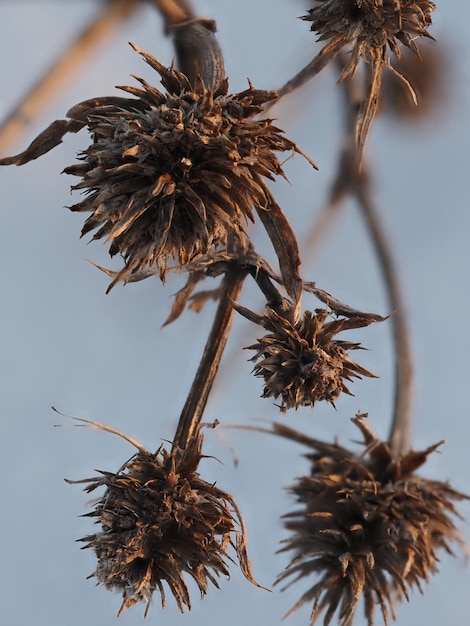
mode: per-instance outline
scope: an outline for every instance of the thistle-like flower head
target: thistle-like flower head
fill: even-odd
[[[400,43],[419,55],[419,50],[416,41],[419,37],[429,37],[428,28],[432,24],[431,14],[436,8],[435,3],[428,0],[315,0],[315,5],[302,19],[311,22],[311,30],[317,33],[319,41],[326,42],[320,54],[325,57],[325,62],[340,51],[345,50],[350,55],[339,80],[355,75],[361,60],[365,61],[367,74],[366,85],[367,94],[358,115],[356,131],[356,142],[362,151],[371,124],[377,110],[381,84],[383,68],[387,66],[400,76],[415,98],[412,87],[406,78],[393,69],[387,57],[389,50],[399,59],[401,54]]]
[[[67,114],[68,120],[56,120],[21,154],[0,160],[0,165],[23,164],[40,156],[61,142],[65,132],[76,132],[86,126],[92,138],[92,144],[78,155],[82,163],[66,167],[64,172],[82,178],[72,189],[83,191],[85,198],[69,208],[73,211],[91,213],[84,225],[81,235],[94,231],[93,239],[106,239],[111,256],[121,254],[126,265],[112,282],[131,280],[133,274],[149,267],[155,267],[163,281],[170,259],[183,266],[214,250],[225,249],[229,240],[240,238],[257,210],[278,255],[287,290],[295,300],[300,292],[299,257],[295,236],[268,188],[266,180],[285,175],[275,153],[302,151],[268,120],[255,117],[263,110],[263,104],[275,98],[276,92],[255,89],[250,82],[248,90],[228,95],[228,82],[224,79],[213,91],[197,78],[193,86],[186,76],[172,67],[168,68],[151,55],[133,47],[158,74],[166,93],[137,77],[140,87],[118,87],[135,97],[105,97],[88,100],[73,107]]]
[[[191,600],[185,576],[194,579],[203,597],[210,583],[218,587],[217,577],[229,575],[227,560],[232,560],[227,553],[230,545],[234,548],[244,575],[255,584],[246,552],[246,540],[243,521],[232,496],[211,483],[204,481],[196,470],[202,457],[202,435],[200,431],[187,448],[169,452],[161,448],[153,454],[140,447],[137,453],[117,472],[100,472],[101,476],[74,482],[86,483],[85,491],[90,492],[102,487],[106,489],[88,516],[93,517],[101,527],[99,531],[80,540],[95,552],[98,562],[94,575],[99,583],[109,589],[122,593],[123,601],[119,613],[140,601],[144,602],[148,611],[154,591],[158,590],[161,595],[162,606],[165,607],[165,585],[170,590],[180,610],[191,609]]]
[[[253,313],[249,318],[263,326],[269,332],[248,348],[256,351],[251,360],[255,362],[254,371],[255,375],[264,379],[263,397],[281,398],[280,410],[285,413],[288,409],[309,406],[313,408],[318,401],[327,401],[334,406],[334,402],[343,392],[352,395],[346,383],[362,376],[373,377],[375,375],[349,358],[349,351],[361,349],[360,344],[333,338],[339,333],[345,330],[371,324],[371,319],[341,317],[333,319],[327,309],[317,309],[315,313],[307,310],[296,324],[289,317],[277,313],[273,308],[267,307],[265,315],[254,317]],[[241,312],[246,312],[238,307]]]
[[[338,37],[351,46],[352,52],[350,71],[355,71],[361,58],[372,60],[376,50],[380,50],[384,57],[388,47],[398,58],[400,55],[399,42],[418,53],[418,49],[415,39],[420,36],[429,36],[427,29],[432,23],[431,14],[436,8],[435,3],[428,0],[315,0],[315,6],[302,19],[312,22],[311,29],[319,34],[320,41],[332,40]]]
[[[420,452],[411,451],[396,458],[387,443],[379,440],[370,432],[361,415],[353,420],[362,432],[366,448],[359,456],[336,443],[330,444],[311,439],[282,425],[274,424],[275,433],[305,444],[314,450],[306,456],[312,461],[311,474],[300,479],[291,489],[301,507],[285,517],[285,526],[291,533],[281,551],[294,552],[293,559],[278,579],[277,583],[290,579],[288,587],[300,580],[308,579],[311,585],[288,614],[313,601],[311,620],[312,625],[322,611],[326,611],[324,625],[329,624],[337,611],[340,626],[350,626],[358,604],[362,596],[368,626],[374,624],[374,608],[378,603],[386,625],[390,614],[394,618],[394,600],[408,597],[411,588],[422,586],[437,569],[437,553],[441,548],[451,553],[450,542],[456,542],[462,546],[463,542],[455,526],[453,517],[458,515],[454,502],[469,498],[454,490],[448,483],[418,477],[415,472],[440,443]]]

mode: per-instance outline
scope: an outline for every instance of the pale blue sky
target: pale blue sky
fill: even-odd
[[[120,599],[85,578],[94,568],[94,556],[73,541],[91,531],[90,521],[76,517],[86,511],[87,495],[63,482],[63,477],[78,479],[91,476],[94,469],[115,470],[134,452],[128,444],[108,434],[74,428],[51,411],[51,404],[72,415],[99,420],[129,434],[151,449],[171,438],[202,350],[213,311],[211,304],[199,317],[190,311],[169,328],[160,329],[181,279],[170,279],[164,288],[157,280],[116,288],[106,297],[107,279],[83,259],[110,266],[105,246],[78,239],[83,219],[62,208],[74,201],[69,192],[70,178],[59,173],[89,141],[82,132],[43,158],[24,167],[0,169],[2,298],[0,336],[1,419],[0,457],[3,461],[0,586],[0,624],[48,626],[116,625]],[[439,118],[419,130],[380,119],[373,129],[368,148],[377,175],[375,195],[387,222],[403,277],[411,321],[416,364],[414,441],[419,448],[447,438],[447,444],[427,463],[427,477],[451,481],[456,488],[470,493],[468,404],[470,331],[468,323],[470,271],[468,177],[470,134],[469,4],[448,0],[435,15],[434,35],[445,42],[453,64],[453,89]],[[279,518],[295,506],[283,489],[308,470],[298,447],[274,438],[222,430],[208,432],[206,453],[223,461],[204,460],[201,474],[233,494],[245,516],[255,577],[268,587],[287,562],[285,555],[273,555],[285,534]],[[382,378],[354,383],[355,398],[340,399],[336,413],[330,406],[280,416],[269,400],[260,400],[261,382],[250,376],[249,352],[239,350],[257,334],[247,321],[237,320],[221,375],[205,419],[230,423],[277,418],[326,440],[338,435],[345,444],[358,437],[348,420],[358,410],[367,411],[378,435],[386,436],[390,412],[392,377],[389,324],[365,330],[360,337],[369,350],[360,360]],[[247,75],[258,88],[277,88],[313,56],[315,42],[307,24],[298,19],[307,3],[296,0],[202,0],[194,4],[204,16],[216,18],[232,91],[245,89]],[[334,74],[327,71],[303,91],[274,110],[278,123],[321,167],[316,173],[298,156],[284,165],[292,185],[278,181],[273,190],[301,238],[325,197],[340,142],[339,107]],[[0,0],[0,116],[4,114],[92,16],[96,3],[86,0]],[[19,151],[42,129],[77,102],[92,96],[113,94],[115,84],[133,84],[130,73],[156,78],[126,43],[132,41],[170,65],[173,52],[154,10],[146,6],[117,34],[28,131],[14,151]],[[304,275],[354,307],[386,314],[382,288],[371,249],[354,205],[346,205],[339,225],[313,268],[304,268]],[[248,584],[233,565],[231,580],[210,591],[202,603],[194,590],[192,613],[180,616],[171,597],[162,613],[157,595],[146,622],[163,626],[237,626],[241,623],[277,625],[304,589],[267,593]],[[457,560],[442,555],[441,570],[422,595],[414,592],[411,604],[398,607],[399,626],[466,626],[470,613],[470,573],[461,554]],[[144,608],[138,605],[119,618],[121,626],[141,624]],[[262,306],[252,285],[247,284],[242,300],[244,305]],[[309,612],[306,608],[285,621],[286,626],[306,626]],[[470,518],[468,503],[460,509]],[[312,298],[306,306],[319,306]]]

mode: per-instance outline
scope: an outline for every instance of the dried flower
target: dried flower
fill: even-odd
[[[284,174],[275,152],[302,152],[268,119],[254,119],[263,109],[263,104],[276,97],[276,92],[255,89],[251,84],[244,92],[228,95],[228,81],[224,79],[213,92],[198,79],[193,87],[186,76],[172,68],[167,68],[151,55],[133,47],[160,76],[166,95],[139,77],[141,88],[124,86],[118,87],[136,98],[107,97],[88,100],[73,107],[67,114],[70,120],[57,120],[37,138],[26,151],[16,156],[0,160],[0,164],[22,164],[43,154],[59,143],[66,132],[76,132],[86,125],[92,137],[92,144],[78,156],[83,163],[66,167],[64,171],[82,178],[72,189],[85,191],[85,199],[69,208],[73,211],[90,212],[81,235],[97,229],[92,239],[105,238],[110,244],[109,255],[122,254],[126,265],[112,282],[111,287],[120,280],[126,280],[146,266],[156,266],[163,281],[170,257],[182,266],[218,247],[225,248],[229,237],[239,238],[245,231],[247,221],[253,220],[253,207],[258,213],[278,255],[287,290],[295,300],[301,291],[298,269],[300,262],[295,235],[264,181]]]
[[[366,450],[359,456],[336,443],[328,444],[310,438],[279,424],[274,425],[274,433],[307,445],[315,451],[306,456],[312,461],[311,475],[301,478],[291,489],[302,507],[285,516],[285,527],[293,533],[281,551],[294,551],[294,558],[275,583],[292,578],[287,587],[299,580],[314,576],[318,579],[302,596],[288,615],[306,603],[314,601],[310,619],[313,624],[322,611],[326,610],[324,625],[329,624],[337,610],[341,626],[350,626],[361,595],[364,599],[365,614],[369,626],[373,625],[375,603],[380,606],[384,621],[388,623],[389,611],[394,619],[394,599],[408,598],[412,587],[421,587],[437,569],[437,551],[443,549],[452,554],[449,544],[455,541],[463,547],[463,542],[452,518],[459,515],[453,502],[469,498],[454,490],[448,483],[418,477],[413,473],[442,442],[419,452],[411,451],[400,457],[394,457],[388,444],[376,438],[365,423],[362,415],[352,420],[361,429]]]
[[[105,491],[87,516],[95,518],[102,530],[79,540],[95,551],[99,563],[93,576],[108,589],[122,592],[123,600],[119,613],[140,601],[145,602],[147,614],[155,589],[161,593],[162,607],[165,607],[165,582],[173,595],[181,612],[192,607],[185,575],[192,577],[204,597],[209,582],[218,587],[217,579],[220,575],[229,576],[227,551],[230,545],[235,549],[242,571],[246,578],[255,584],[246,551],[246,536],[242,517],[231,495],[202,479],[196,471],[202,456],[203,437],[200,431],[186,449],[169,452],[161,448],[155,453],[151,453],[123,435],[138,448],[138,452],[117,472],[100,472],[101,476],[83,480],[66,482],[86,483],[85,491],[89,493],[100,487],[105,487]],[[116,433],[113,429],[91,422],[97,427]]]
[[[431,37],[427,29],[432,24],[431,14],[436,8],[435,3],[425,0],[316,0],[315,5],[302,19],[312,22],[311,30],[319,34],[319,41],[327,41],[319,55],[333,58],[340,50],[347,49],[350,54],[350,58],[342,72],[339,80],[354,76],[361,60],[365,61],[366,75],[366,96],[359,110],[356,128],[356,140],[361,153],[377,109],[383,70],[386,66],[402,79],[414,97],[414,92],[407,79],[392,66],[387,56],[388,49],[399,59],[401,55],[400,43],[419,56],[419,51],[416,41],[418,37]]]
[[[341,317],[326,321],[331,314],[325,309],[317,309],[315,313],[305,311],[302,319],[295,323],[268,306],[264,316],[258,316],[237,305],[238,310],[248,318],[264,327],[270,332],[248,348],[257,351],[251,360],[255,362],[254,375],[264,378],[265,385],[262,397],[282,398],[280,410],[285,413],[288,409],[309,406],[313,408],[318,401],[326,401],[333,405],[342,392],[352,395],[345,382],[364,376],[375,377],[375,375],[349,358],[348,351],[362,349],[360,344],[342,340],[333,339],[336,334],[349,329],[367,326],[373,320],[360,317]]]

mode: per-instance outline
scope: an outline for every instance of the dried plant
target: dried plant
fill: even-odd
[[[146,604],[145,616],[148,612],[154,591],[159,590],[163,609],[166,601],[164,583],[168,586],[181,612],[192,607],[185,576],[192,577],[204,597],[210,582],[218,588],[217,577],[229,575],[227,550],[231,546],[235,549],[242,571],[247,579],[255,583],[246,551],[246,535],[243,519],[231,495],[201,478],[197,470],[202,457],[203,434],[199,430],[185,449],[175,448],[170,452],[161,447],[153,454],[134,442],[139,451],[115,473],[104,471],[94,478],[68,482],[86,484],[85,490],[88,494],[104,486],[105,490],[88,515],[101,525],[101,531],[79,539],[95,552],[98,562],[93,576],[107,588],[122,593],[123,600],[119,613],[140,601]],[[99,424],[90,423],[105,430],[110,429]]]
[[[352,395],[345,382],[364,376],[375,377],[372,373],[349,358],[348,351],[361,349],[360,344],[334,338],[337,334],[349,329],[364,327],[371,323],[371,319],[358,317],[331,319],[327,321],[331,314],[327,309],[318,309],[314,312],[305,311],[301,320],[295,323],[291,316],[281,315],[271,308],[267,308],[265,315],[259,316],[240,307],[236,307],[242,314],[266,329],[269,333],[258,339],[257,343],[248,348],[257,352],[251,360],[255,362],[254,372],[256,376],[263,378],[265,383],[263,397],[282,398],[280,409],[284,413],[292,408],[297,409],[303,406],[309,406],[313,408],[318,401],[325,401],[334,406],[334,401],[343,393]]]
[[[362,155],[370,128],[378,108],[383,71],[386,67],[405,84],[416,105],[416,96],[408,77],[393,66],[387,55],[389,50],[398,59],[402,58],[400,44],[406,47],[419,57],[419,50],[416,40],[422,37],[432,38],[427,29],[432,23],[431,14],[436,8],[435,3],[425,0],[314,0],[314,5],[302,19],[311,22],[311,30],[318,34],[318,41],[325,42],[321,50],[311,63],[278,91],[283,95],[297,88],[340,54],[344,52],[344,65],[338,83],[355,76],[362,61],[365,74],[363,88],[364,93],[357,111],[355,123],[355,140],[358,150],[358,158],[362,160]]]
[[[394,456],[388,443],[376,438],[364,420],[364,414],[352,419],[363,435],[365,450],[359,455],[336,443],[330,444],[309,438],[278,424],[273,424],[273,432],[309,446],[313,451],[306,455],[312,465],[310,475],[300,478],[290,489],[302,507],[284,516],[285,526],[292,534],[280,551],[294,552],[293,559],[278,578],[277,583],[293,578],[286,587],[304,579],[314,583],[301,597],[289,614],[309,602],[314,602],[310,618],[312,625],[325,610],[324,626],[331,622],[336,611],[341,626],[351,625],[359,601],[363,598],[365,614],[369,626],[373,625],[375,605],[379,605],[386,625],[390,614],[394,618],[394,599],[409,598],[409,590],[415,586],[421,590],[431,574],[437,571],[437,552],[442,549],[452,554],[450,544],[455,542],[462,548],[463,542],[453,519],[458,513],[454,503],[469,498],[454,490],[448,483],[422,478],[414,473],[443,442],[419,452],[410,451],[401,456]]]
[[[415,473],[440,444],[415,452],[410,441],[412,366],[409,326],[393,253],[370,192],[373,174],[364,157],[366,139],[380,104],[384,111],[398,105],[383,70],[415,96],[411,82],[418,85],[422,68],[433,87],[435,64],[419,66],[418,39],[428,37],[435,4],[426,0],[317,0],[304,16],[323,46],[313,61],[277,91],[249,88],[230,95],[214,21],[198,17],[188,0],[152,0],[165,22],[165,33],[173,38],[178,67],[165,65],[149,53],[132,46],[157,74],[165,92],[138,77],[139,87],[119,86],[126,95],[93,98],[71,107],[65,119],[55,120],[20,154],[0,158],[0,165],[23,165],[56,148],[66,134],[86,129],[92,141],[64,171],[81,179],[71,188],[84,196],[69,209],[89,214],[81,232],[109,243],[109,254],[123,257],[124,267],[116,270],[100,268],[113,279],[108,291],[118,282],[131,283],[157,275],[163,283],[170,271],[185,271],[186,284],[176,293],[166,324],[177,321],[189,307],[200,313],[208,299],[217,302],[214,320],[169,449],[160,446],[154,453],[113,429],[91,421],[92,426],[122,436],[138,450],[117,472],[101,471],[93,478],[67,482],[84,483],[87,494],[104,489],[88,515],[100,528],[80,540],[97,555],[95,577],[100,584],[123,595],[121,610],[143,601],[146,615],[155,591],[159,591],[164,608],[167,587],[181,612],[192,607],[188,583],[192,578],[203,597],[220,576],[228,577],[232,551],[246,579],[257,586],[248,557],[245,523],[232,495],[198,474],[203,452],[202,420],[236,313],[263,328],[261,335],[250,347],[255,375],[264,381],[263,397],[278,400],[282,414],[325,401],[333,406],[341,394],[350,394],[351,381],[376,375],[352,359],[365,342],[342,337],[347,331],[364,331],[373,323],[390,319],[396,359],[395,394],[388,437],[379,441],[360,414],[353,420],[364,438],[364,449],[358,454],[337,443],[326,443],[280,424],[261,430],[307,446],[311,470],[291,487],[299,508],[283,517],[290,534],[280,551],[293,553],[293,559],[275,583],[309,585],[290,613],[312,602],[311,624],[324,612],[325,626],[336,617],[340,626],[350,626],[362,598],[367,623],[372,626],[377,604],[387,625],[395,603],[420,588],[437,569],[438,553],[464,544],[456,525],[458,501],[468,498],[445,482],[423,478]],[[301,153],[314,168],[315,163],[266,116],[268,108],[334,60],[339,64],[345,135],[325,215],[350,196],[357,202],[374,247],[385,286],[389,316],[361,312],[300,275],[301,258],[295,233],[271,191],[270,182],[285,176],[280,157]],[[249,227],[258,218],[272,243],[278,268],[270,265],[257,249]],[[246,279],[251,279],[263,297],[262,306],[244,306],[238,302]],[[318,298],[322,307],[311,310],[304,308],[303,293]],[[124,0],[107,2],[122,14]],[[202,282],[216,278],[221,282],[198,290]]]
[[[279,254],[288,292],[295,297],[299,290],[298,268],[299,262],[295,239],[288,224],[264,180],[285,175],[275,152],[301,152],[299,148],[268,120],[252,119],[263,110],[262,105],[276,97],[275,92],[257,90],[251,85],[244,92],[228,95],[228,82],[224,79],[211,90],[198,78],[193,87],[186,76],[172,67],[167,68],[151,55],[132,46],[160,76],[167,95],[138,77],[142,87],[119,87],[137,98],[101,97],[79,103],[67,112],[68,120],[55,120],[22,154],[0,160],[0,164],[22,165],[44,154],[60,143],[67,132],[76,132],[86,125],[93,143],[78,156],[83,163],[66,167],[64,173],[82,177],[72,189],[85,191],[85,199],[69,208],[73,211],[91,212],[82,230],[82,236],[98,228],[92,239],[105,238],[110,245],[109,255],[121,254],[126,264],[114,279],[109,289],[120,280],[128,281],[132,275],[147,266],[157,266],[160,277],[164,281],[169,258],[173,257],[180,265],[185,265],[219,247],[226,247],[230,237],[239,238],[245,231],[247,221],[254,221],[253,208],[257,211]],[[290,254],[283,253],[287,243]]]

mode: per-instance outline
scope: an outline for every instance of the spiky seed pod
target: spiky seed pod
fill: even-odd
[[[343,392],[353,396],[345,383],[361,376],[375,377],[375,375],[350,359],[348,351],[362,349],[360,344],[334,338],[338,333],[350,329],[365,326],[371,323],[371,319],[338,317],[331,319],[329,311],[325,309],[317,309],[315,313],[305,311],[302,318],[296,323],[267,306],[265,315],[254,317],[253,313],[250,318],[270,332],[248,348],[256,352],[251,360],[255,362],[254,371],[255,375],[264,379],[265,384],[262,397],[282,398],[280,408],[283,413],[292,408],[297,409],[304,406],[314,407],[318,401],[326,401],[334,406],[334,402]]]
[[[138,445],[138,452],[117,472],[100,472],[101,476],[74,482],[86,483],[85,491],[89,493],[101,487],[106,489],[88,516],[96,519],[96,523],[101,525],[101,530],[79,540],[95,552],[98,562],[94,575],[105,587],[122,593],[123,600],[119,613],[140,601],[145,602],[147,614],[155,589],[161,593],[162,607],[165,607],[165,582],[174,597],[181,612],[192,607],[185,576],[193,578],[204,597],[210,582],[218,588],[217,577],[229,575],[227,560],[232,560],[227,554],[230,545],[234,548],[242,571],[246,578],[255,584],[246,550],[246,539],[243,520],[231,495],[202,479],[197,471],[202,455],[203,435],[199,432],[187,448],[169,452],[161,448],[154,455]]]
[[[269,190],[266,182],[284,174],[276,152],[302,152],[268,119],[255,118],[263,109],[263,104],[275,98],[276,92],[255,89],[250,83],[249,88],[237,94],[228,94],[228,82],[224,79],[213,92],[198,79],[193,87],[185,75],[172,68],[167,68],[151,55],[133,47],[158,74],[167,93],[163,93],[139,77],[140,88],[124,86],[118,88],[136,97],[106,97],[89,100],[74,106],[67,114],[69,120],[56,120],[21,154],[0,160],[0,165],[23,164],[40,156],[60,143],[65,133],[76,132],[86,125],[93,143],[78,156],[83,163],[66,167],[64,172],[82,178],[72,189],[84,191],[85,199],[69,208],[74,211],[91,213],[84,225],[82,235],[96,230],[93,240],[105,238],[110,245],[110,255],[121,254],[126,264],[112,282],[130,280],[133,274],[148,266],[156,267],[163,281],[171,257],[182,266],[219,247],[225,248],[230,237],[236,238],[245,232],[247,222],[254,219],[253,208],[257,211],[278,255],[286,289],[295,300],[301,292],[298,246],[290,225]]]
[[[360,150],[363,149],[370,127],[377,110],[383,70],[386,65],[399,75],[414,96],[413,89],[406,77],[394,70],[387,57],[388,49],[400,59],[400,43],[419,56],[419,50],[416,41],[419,37],[431,37],[427,29],[432,24],[431,14],[436,8],[435,3],[428,0],[316,0],[314,8],[310,9],[303,19],[312,23],[310,29],[319,35],[319,41],[327,41],[319,54],[326,57],[335,55],[341,50],[346,50],[351,54],[339,80],[354,76],[361,60],[365,61],[367,75],[366,82],[367,94],[358,114],[356,130],[356,139]]]
[[[293,559],[275,583],[293,578],[284,589],[301,580],[315,580],[288,614],[313,601],[313,607],[310,618],[312,625],[325,610],[324,626],[328,625],[337,611],[341,626],[349,626],[362,596],[368,626],[374,624],[374,608],[378,603],[386,625],[390,614],[394,618],[394,600],[409,599],[410,588],[422,586],[437,569],[437,552],[442,549],[452,554],[450,544],[455,541],[463,548],[463,542],[452,518],[459,515],[454,503],[469,497],[454,490],[448,483],[419,477],[414,473],[440,444],[434,445],[421,452],[411,451],[398,458],[394,457],[388,444],[376,438],[369,429],[361,415],[353,420],[364,436],[365,451],[358,455],[336,443],[330,444],[310,438],[280,424],[274,424],[274,433],[307,445],[314,451],[306,456],[312,461],[311,474],[301,479],[290,489],[301,506],[285,517],[285,526],[292,534],[281,551],[294,552]]]

